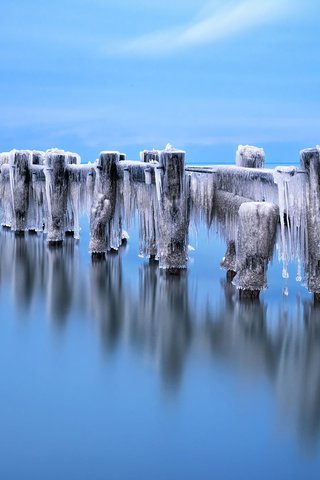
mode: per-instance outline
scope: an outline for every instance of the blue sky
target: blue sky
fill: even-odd
[[[297,163],[299,149],[320,143],[320,73],[319,6],[317,0],[225,0],[164,0],[160,1],[134,0],[110,1],[96,0],[14,1],[1,4],[0,54],[0,151],[15,148],[47,148],[55,146],[80,152],[83,161],[94,160],[101,149],[115,149],[127,152],[130,158],[137,158],[140,148],[162,147],[169,142],[180,148],[186,149],[189,162],[233,162],[237,144],[256,144],[265,148],[269,161],[279,163]]]

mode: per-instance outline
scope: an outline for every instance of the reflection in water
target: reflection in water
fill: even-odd
[[[101,340],[106,349],[109,350],[116,346],[120,336],[127,306],[130,305],[130,292],[126,292],[123,285],[121,257],[119,254],[113,253],[104,258],[97,258],[93,259],[90,269],[90,299],[89,297],[90,310],[99,327],[99,331]]]
[[[88,319],[94,322],[101,342],[106,351],[114,351],[121,340],[125,339],[140,354],[147,355],[158,368],[164,387],[177,390],[186,372],[187,359],[199,358],[208,359],[208,353],[214,361],[218,359],[240,370],[242,374],[267,379],[273,389],[286,418],[292,420],[301,438],[306,442],[314,442],[318,439],[320,427],[320,306],[309,301],[303,302],[298,299],[294,310],[284,301],[276,306],[258,301],[240,301],[233,285],[227,281],[222,281],[219,290],[207,295],[203,292],[194,293],[188,273],[177,276],[164,275],[155,263],[141,265],[139,271],[139,281],[135,282],[134,276],[125,277],[122,267],[122,256],[125,246],[118,253],[92,262],[89,268],[81,261],[77,242],[68,237],[60,248],[49,248],[40,236],[34,235],[16,236],[5,229],[0,236],[0,287],[10,286],[12,303],[27,312],[34,303],[44,301],[53,324],[60,328],[64,326],[72,314],[77,313],[75,318]]]

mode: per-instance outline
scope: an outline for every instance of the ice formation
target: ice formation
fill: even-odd
[[[307,208],[307,200],[308,188],[307,175],[305,171],[299,171],[294,167],[276,167],[274,174],[274,180],[278,187],[278,200],[280,219],[280,233],[279,258],[283,263],[283,271],[282,273],[284,278],[288,278],[288,263],[297,259],[298,265],[297,280],[301,282],[301,262],[305,259],[307,244],[307,224],[306,220]]]
[[[123,228],[130,229],[131,224],[137,219],[139,227],[139,255],[158,261],[160,268],[171,271],[184,269],[187,265],[189,223],[196,229],[203,221],[209,230],[217,231],[226,243],[226,253],[220,265],[230,272],[237,272],[236,281],[240,289],[248,291],[260,290],[265,286],[267,265],[273,250],[276,229],[278,230],[277,249],[283,265],[283,276],[287,278],[289,261],[295,261],[298,265],[297,280],[301,280],[304,274],[309,289],[320,297],[320,188],[319,184],[320,158],[320,147],[303,150],[301,154],[301,168],[291,167],[263,168],[264,151],[255,147],[239,146],[237,154],[237,166],[185,166],[185,152],[177,150],[169,144],[162,150],[143,150],[138,161],[126,160],[126,155],[111,151],[102,152],[96,162],[83,164],[78,154],[57,149],[50,149],[45,152],[34,150],[16,150],[0,153],[0,224],[20,232],[30,230],[46,233],[48,242],[61,242],[68,231],[76,239],[80,237],[79,216],[86,212],[90,218],[90,252],[101,254],[110,250],[117,250],[124,240]]]
[[[234,166],[218,166],[213,168],[214,174],[214,180],[217,189],[223,190],[244,197],[251,199],[253,201],[269,201],[277,204],[277,188],[274,183],[273,170],[267,169],[246,168]]]

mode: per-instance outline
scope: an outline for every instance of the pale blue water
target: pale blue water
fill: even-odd
[[[294,280],[294,268],[290,268],[289,297],[283,296],[284,281],[276,257],[268,272],[269,288],[258,303],[239,303],[234,287],[225,281],[225,274],[218,266],[226,248],[222,241],[200,229],[197,240],[192,236],[190,242],[197,249],[190,253],[189,271],[180,277],[167,277],[159,273],[157,267],[138,257],[136,231],[132,229],[129,244],[118,253],[93,264],[87,251],[88,232],[84,221],[80,244],[68,239],[62,249],[49,249],[41,236],[15,237],[13,233],[2,231],[0,238],[0,478],[5,480],[136,479],[160,480],[231,479],[318,479],[320,468],[319,432],[320,428],[320,317],[309,293]]]

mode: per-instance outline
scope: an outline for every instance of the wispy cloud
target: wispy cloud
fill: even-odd
[[[203,5],[197,16],[189,23],[149,34],[130,39],[127,41],[109,45],[104,51],[108,53],[136,55],[165,55],[204,45],[212,44],[219,41],[236,35],[251,28],[268,23],[285,13],[291,11],[294,1],[284,0],[235,0],[220,2],[212,0]]]

